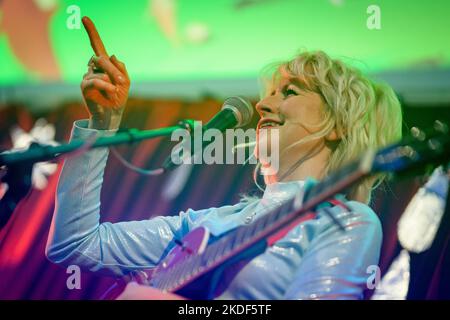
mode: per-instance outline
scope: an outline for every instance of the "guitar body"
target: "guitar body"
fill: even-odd
[[[133,272],[117,280],[116,283],[103,294],[100,299],[105,300],[114,300],[123,292],[127,284],[133,281],[143,285],[147,285],[152,286],[152,279],[164,277],[166,274],[171,278],[173,271],[183,269],[183,265],[191,256],[202,254],[205,250],[211,237],[207,228],[199,227],[188,233],[177,246],[172,249],[163,260],[159,263],[157,267],[147,270],[141,270]],[[186,298],[197,300],[202,300],[211,299],[218,296],[227,289],[227,285],[238,272],[242,268],[255,256],[260,253],[265,249],[265,245],[261,246],[255,246],[253,250],[249,250],[241,254],[236,256],[215,268],[212,268],[200,276],[190,281],[185,281],[179,289],[173,292]],[[227,281],[221,278],[222,272],[227,269]]]

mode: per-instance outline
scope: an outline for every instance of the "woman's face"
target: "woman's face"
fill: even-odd
[[[309,143],[298,145],[285,152],[283,152],[287,147],[299,141],[309,135],[322,129],[316,125],[323,121],[324,102],[319,94],[308,90],[304,81],[300,77],[293,78],[286,74],[281,73],[281,78],[277,86],[270,95],[264,98],[256,104],[256,109],[261,118],[257,127],[257,143],[255,153],[261,163],[267,166],[273,157],[272,152],[276,152],[277,148],[272,143],[278,143],[279,160],[281,165],[283,164],[283,158],[295,156],[297,160],[304,155],[311,146]],[[278,139],[276,139],[273,130],[278,130]],[[267,155],[262,151],[265,145],[267,149]]]

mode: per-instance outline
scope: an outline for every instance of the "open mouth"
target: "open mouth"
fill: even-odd
[[[266,120],[262,120],[258,125],[258,129],[265,129],[278,127],[284,124],[281,123],[273,120],[268,119]]]

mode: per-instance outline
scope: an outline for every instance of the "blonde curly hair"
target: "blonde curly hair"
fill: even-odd
[[[319,124],[320,130],[296,143],[294,145],[305,143],[309,141],[326,137],[332,130],[336,130],[339,140],[333,147],[328,163],[325,169],[325,174],[335,171],[351,161],[357,158],[370,147],[377,149],[399,140],[402,134],[402,115],[400,103],[392,88],[388,84],[374,82],[366,77],[357,69],[337,59],[333,59],[322,51],[304,51],[290,60],[270,65],[263,70],[261,78],[262,84],[261,96],[265,97],[273,91],[282,74],[286,74],[291,77],[300,77],[307,85],[307,89],[316,92],[321,96],[325,106],[324,110],[323,121]],[[384,178],[383,174],[363,180],[360,184],[354,186],[348,195],[349,199],[369,203],[371,192]]]

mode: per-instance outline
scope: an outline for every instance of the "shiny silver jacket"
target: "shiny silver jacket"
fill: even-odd
[[[161,216],[147,220],[100,224],[100,194],[108,153],[107,148],[100,148],[66,160],[59,181],[56,198],[56,205],[46,250],[47,257],[55,263],[65,265],[77,265],[86,270],[115,275],[123,275],[130,271],[155,267],[174,244],[174,237],[180,239],[195,227],[206,226],[212,234],[217,236],[237,226],[250,223],[265,212],[265,208],[299,192],[303,192],[303,182],[276,183],[267,187],[262,199],[248,203],[242,202],[234,205],[195,211],[190,209],[175,216]],[[250,261],[233,279],[224,293],[218,299],[360,299],[370,280],[371,272],[378,262],[382,236],[380,223],[375,213],[367,206],[359,202],[349,201],[345,203],[352,210],[348,212],[337,206],[331,209],[333,213],[346,227],[346,232],[341,231],[321,210],[315,219],[301,223],[262,254]],[[71,138],[86,138],[93,134],[102,136],[112,135],[115,131],[100,131],[88,129],[86,119],[75,122]]]

